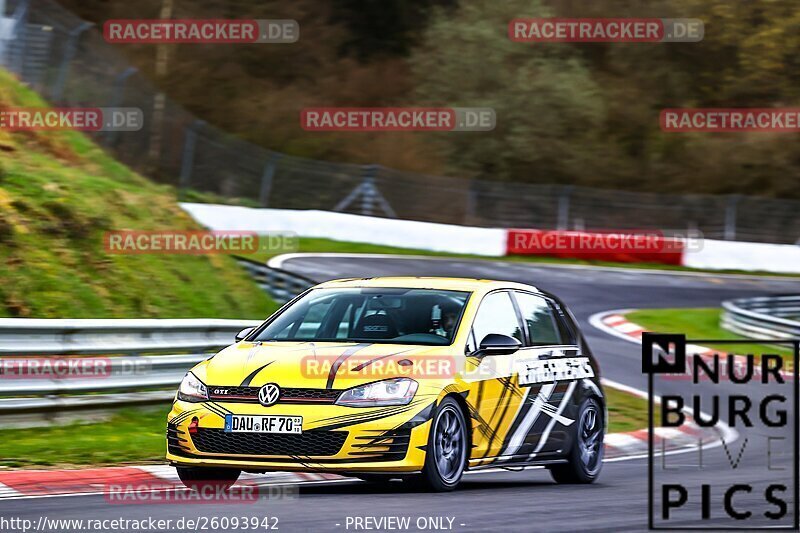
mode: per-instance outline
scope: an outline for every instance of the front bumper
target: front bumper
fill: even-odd
[[[191,403],[176,400],[168,417],[166,458],[171,464],[183,466],[224,466],[250,471],[417,472],[423,468],[433,405],[432,400],[416,399],[406,406],[359,408],[330,405],[322,406],[316,405],[278,404],[268,407],[255,404],[215,402]],[[227,413],[241,415],[286,415],[303,417],[303,435],[286,435],[251,433],[224,433],[225,417]],[[194,419],[196,429],[189,430]]]

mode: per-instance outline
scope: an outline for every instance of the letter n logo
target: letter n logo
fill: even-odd
[[[686,372],[686,340],[684,334],[666,334],[645,332],[642,336],[642,371],[647,374],[654,373],[673,373],[682,374]]]

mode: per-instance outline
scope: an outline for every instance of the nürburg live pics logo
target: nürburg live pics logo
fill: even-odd
[[[644,333],[642,337],[642,369],[648,376],[649,414],[649,437],[648,516],[650,529],[662,530],[781,529],[798,530],[798,356],[800,341],[778,340],[771,341],[689,340],[678,334]],[[668,449],[665,443],[669,435],[677,432],[692,434],[692,441],[681,448]]]

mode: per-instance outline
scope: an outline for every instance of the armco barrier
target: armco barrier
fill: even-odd
[[[235,258],[250,274],[259,286],[279,303],[284,303],[288,301],[309,288],[317,284],[317,282],[309,278],[280,269],[269,267],[263,263],[251,260],[247,258],[236,256]]]
[[[169,400],[174,395],[176,387],[188,369],[225,346],[233,343],[235,334],[245,328],[259,325],[260,321],[210,319],[15,319],[0,319],[0,426],[11,427],[34,425],[53,419],[67,411],[74,413],[88,413],[109,408]],[[95,362],[98,375],[43,372],[36,370],[49,363],[67,364],[74,361]]]
[[[800,339],[800,321],[787,317],[797,317],[800,313],[800,295],[787,295],[738,299],[723,302],[723,311],[721,319],[721,326],[730,331],[748,337],[758,339]]]

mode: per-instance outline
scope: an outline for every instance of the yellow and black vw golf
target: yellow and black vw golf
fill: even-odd
[[[532,286],[508,282],[469,279],[388,277],[329,281],[302,293],[257,327],[239,332],[235,343],[190,370],[181,383],[167,421],[167,457],[187,486],[234,484],[241,472],[293,471],[334,472],[378,483],[396,479],[441,492],[455,488],[466,470],[544,464],[558,483],[588,483],[595,480],[601,470],[606,410],[597,364],[572,316],[559,299]]]

